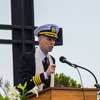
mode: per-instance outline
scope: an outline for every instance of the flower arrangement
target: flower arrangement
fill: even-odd
[[[20,84],[16,87],[18,88],[15,87],[16,86],[11,86],[8,81],[5,81],[5,83],[1,77],[0,79],[0,91],[1,89],[0,96],[0,100],[26,100],[26,96],[29,92],[30,93],[36,94],[36,97],[38,97],[38,87],[36,86],[32,89],[28,91],[26,91],[27,82],[26,81],[24,85]],[[22,93],[20,93],[18,89],[16,88],[22,89],[20,90],[22,90]]]

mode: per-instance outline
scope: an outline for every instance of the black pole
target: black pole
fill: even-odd
[[[35,45],[33,32],[34,28],[34,7],[33,0],[11,0],[11,7],[12,23],[13,27],[14,25],[16,26],[20,26],[19,29],[12,29],[12,41],[20,41],[20,43],[17,42],[12,44],[13,54],[13,69],[14,81],[14,85],[17,85],[20,81],[21,80],[20,75],[18,72],[20,65],[20,57],[24,52],[31,51],[34,49]]]

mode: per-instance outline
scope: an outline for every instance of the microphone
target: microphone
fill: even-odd
[[[72,63],[67,60],[64,56],[61,56],[59,59],[59,61],[63,62],[61,63],[66,63],[71,66],[74,67],[75,67]]]
[[[63,63],[65,63],[71,66],[71,67],[84,69],[84,70],[88,71],[94,78],[96,83],[95,86],[100,92],[100,86],[98,82],[96,77],[93,72],[88,69],[83,67],[76,64],[74,64],[70,62],[65,58],[67,57],[62,56],[58,58],[60,59],[59,60]]]

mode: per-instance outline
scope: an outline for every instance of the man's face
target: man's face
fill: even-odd
[[[41,49],[42,49],[44,53],[48,53],[48,52],[52,51],[53,48],[55,44],[55,40],[57,39],[51,37],[43,36],[41,36],[43,35],[39,36],[39,45]]]

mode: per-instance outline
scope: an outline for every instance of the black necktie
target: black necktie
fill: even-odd
[[[46,71],[49,65],[50,65],[48,57],[45,57],[43,61],[44,71]],[[46,79],[45,86],[42,88],[46,88],[50,86],[50,79],[51,77],[49,76],[47,81]]]
[[[43,61],[44,70],[46,71],[49,65],[49,61],[47,57],[45,57]]]

